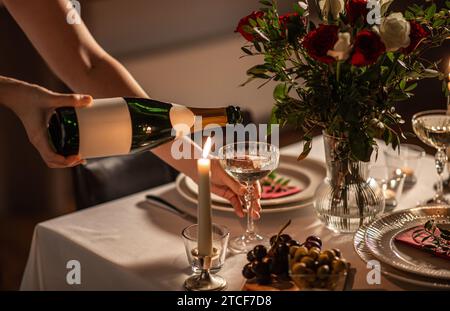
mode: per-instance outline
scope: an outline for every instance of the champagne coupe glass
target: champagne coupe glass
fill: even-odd
[[[429,202],[432,204],[447,204],[450,202],[444,197],[443,190],[443,173],[448,160],[446,150],[450,145],[450,116],[446,110],[429,110],[427,111],[419,112],[412,117],[412,125],[415,133],[421,141],[428,145],[437,149],[435,156],[435,164],[439,177],[434,198]]]
[[[254,223],[252,216],[252,209],[253,193],[254,189],[253,184],[257,181],[266,176],[278,166],[279,160],[279,151],[278,147],[267,143],[251,141],[241,142],[228,144],[219,149],[219,155],[220,162],[225,171],[233,178],[246,185],[247,191],[244,197],[245,205],[247,213],[247,228],[244,234],[232,239],[229,244],[229,249],[236,253],[243,253],[248,251],[258,244],[268,244],[268,238],[255,232]]]

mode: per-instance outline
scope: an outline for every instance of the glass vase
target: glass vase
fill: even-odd
[[[314,208],[321,221],[330,229],[335,232],[342,233],[353,233],[357,231],[359,227],[369,222],[384,211],[385,201],[381,187],[377,184],[376,180],[368,176],[369,162],[354,161],[349,158],[349,150],[348,141],[340,138],[324,134],[324,140],[327,171],[327,176],[315,192]]]

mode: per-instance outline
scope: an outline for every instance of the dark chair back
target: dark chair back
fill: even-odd
[[[134,154],[123,156],[88,160],[88,164],[79,166],[74,169],[74,181],[75,195],[78,209],[82,209],[148,189],[167,183],[174,181],[179,173],[156,156],[150,152],[144,152],[142,153]]]

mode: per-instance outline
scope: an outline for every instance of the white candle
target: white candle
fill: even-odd
[[[210,179],[210,160],[207,158],[211,147],[211,138],[208,137],[203,150],[203,157],[197,161],[198,181],[198,253],[199,256],[212,256],[212,223],[211,202]]]

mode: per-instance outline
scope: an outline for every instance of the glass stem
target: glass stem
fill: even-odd
[[[436,188],[436,199],[441,201],[444,197],[443,196],[443,173],[448,160],[447,153],[446,155],[445,149],[441,148],[439,148],[435,155],[435,166],[439,177],[438,180]]]
[[[246,235],[253,235],[254,233],[254,221],[252,216],[253,210],[252,206],[253,196],[253,192],[254,188],[252,184],[248,183],[246,184],[247,190],[247,191],[245,195],[244,194],[244,199],[246,207],[247,215],[247,224]]]

